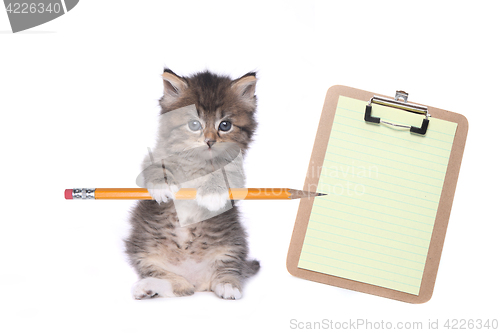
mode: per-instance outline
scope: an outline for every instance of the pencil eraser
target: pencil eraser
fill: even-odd
[[[73,194],[72,196],[73,190],[71,189],[66,189],[64,193],[65,199],[73,199]]]

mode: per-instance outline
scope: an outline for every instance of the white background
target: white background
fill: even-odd
[[[443,327],[447,319],[499,319],[500,276],[498,267],[500,223],[498,212],[499,74],[499,7],[497,1],[123,1],[86,1],[82,1],[69,13],[53,21],[24,32],[12,34],[6,13],[0,9],[0,136],[2,163],[0,246],[0,323],[4,332],[254,332],[258,330],[278,332],[297,331],[289,321],[310,322],[328,320],[347,322],[362,319],[373,323],[422,322],[425,330],[430,320]],[[286,271],[285,260],[299,202],[241,202],[250,243],[251,256],[261,261],[261,272],[247,283],[240,301],[223,301],[211,293],[198,293],[191,297],[134,301],[129,290],[136,278],[123,253],[123,240],[128,232],[127,214],[133,202],[117,201],[73,202],[63,200],[63,189],[75,187],[133,187],[143,157],[154,144],[162,88],[161,75],[164,65],[183,75],[206,69],[236,77],[257,69],[258,73],[258,134],[245,162],[249,187],[302,187],[326,91],[332,85],[341,84],[388,95],[401,88],[410,93],[410,101],[458,112],[468,117],[470,128],[434,294],[429,303],[413,305],[294,278]]]

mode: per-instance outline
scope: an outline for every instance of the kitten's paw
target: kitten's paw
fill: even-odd
[[[214,290],[213,290],[216,295],[224,299],[230,299],[237,300],[241,298],[242,297],[241,292],[237,287],[235,287],[229,283],[220,283],[215,286]]]
[[[224,193],[210,193],[202,195],[197,194],[196,198],[198,205],[199,205],[206,208],[211,211],[217,211],[221,209],[226,206],[228,199],[229,201],[229,197],[227,192],[222,192]]]
[[[175,197],[175,193],[180,189],[177,186],[173,185],[169,186],[168,184],[164,183],[154,183],[148,182],[146,186],[147,186],[148,191],[153,198],[155,200],[159,203],[163,202],[167,202]]]
[[[172,286],[173,294],[176,296],[189,296],[194,294],[195,292],[195,287],[189,282],[186,279],[182,278],[176,280],[172,282]]]
[[[171,283],[167,280],[155,278],[150,277],[150,278],[141,279],[134,284],[132,290],[133,297],[138,300],[147,298],[160,297],[170,297],[175,296],[173,290]]]

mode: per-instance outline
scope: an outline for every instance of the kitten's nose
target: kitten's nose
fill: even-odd
[[[204,140],[206,144],[207,144],[210,149],[216,142],[215,140],[210,138],[207,138]]]
[[[207,129],[207,130],[204,131],[204,141],[208,146],[210,149],[216,142],[217,137],[215,132]]]

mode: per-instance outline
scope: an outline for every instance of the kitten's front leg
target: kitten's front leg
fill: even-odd
[[[229,196],[227,188],[217,187],[204,187],[197,189],[196,200],[198,205],[204,207],[213,212],[218,211],[222,209],[228,204]]]
[[[197,189],[197,194],[196,198],[198,205],[206,208],[211,211],[218,211],[227,206],[230,199],[228,191],[229,187],[236,188],[244,187],[244,179],[243,174],[239,172],[235,172],[230,168],[223,168],[201,178],[200,185]]]
[[[159,203],[168,201],[175,198],[175,194],[179,189],[175,182],[174,178],[172,174],[165,166],[164,162],[160,163],[156,163],[149,166],[142,173],[142,177],[138,183],[141,187],[145,186],[152,197]]]
[[[170,200],[175,198],[175,193],[180,189],[175,185],[171,185],[167,184],[164,180],[159,180],[155,182],[154,181],[146,183],[146,188],[147,186],[148,191],[154,200],[155,200],[159,203],[163,202],[167,202]]]
[[[220,210],[225,207],[228,202],[229,198],[228,190],[221,170],[217,171],[202,177],[198,180],[200,185],[197,188],[196,200],[199,205],[206,208],[211,211],[216,211]]]

